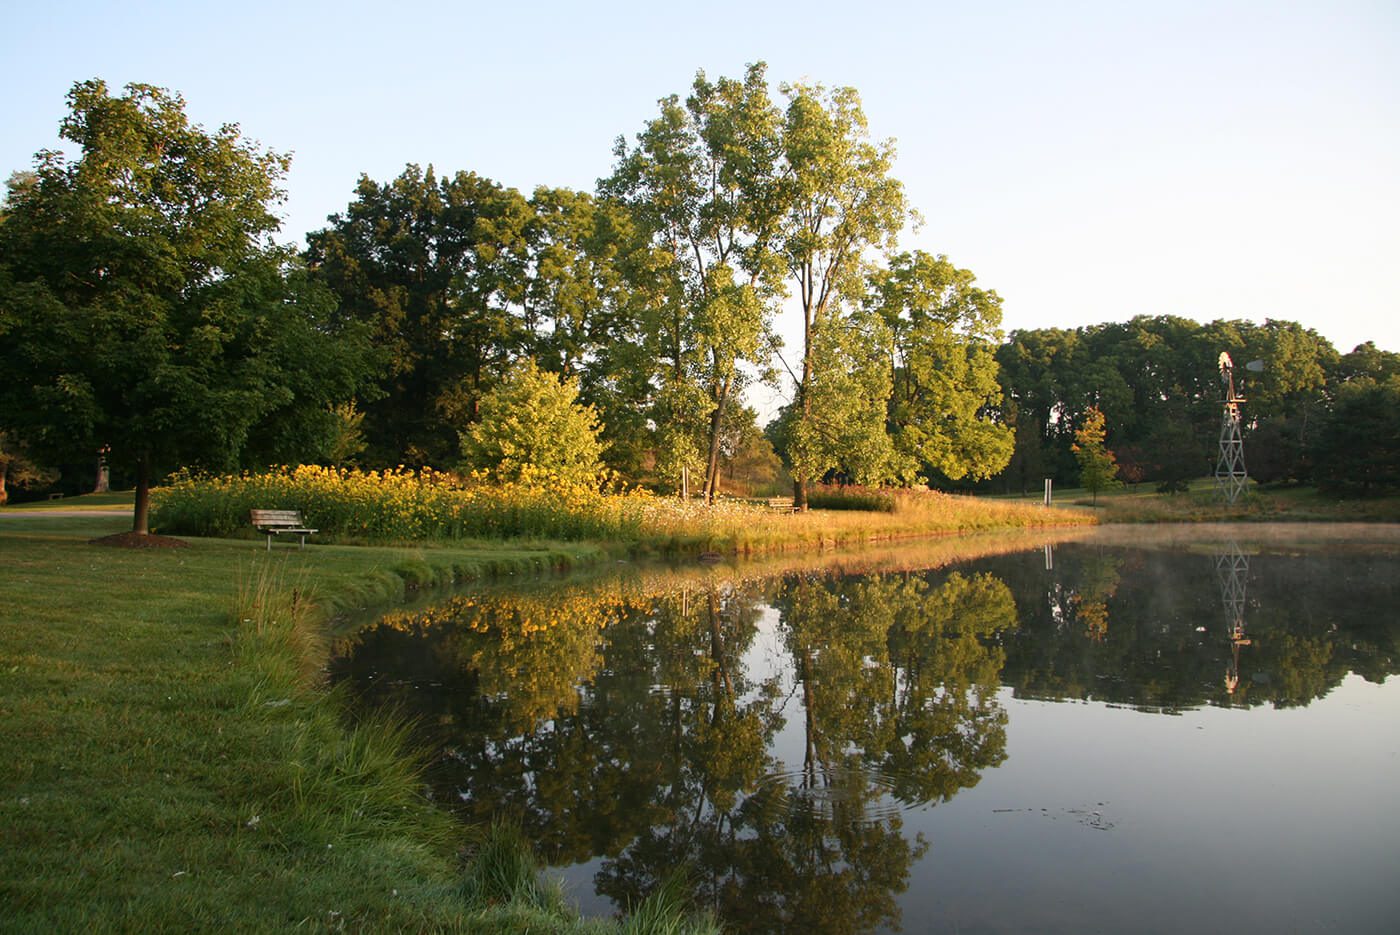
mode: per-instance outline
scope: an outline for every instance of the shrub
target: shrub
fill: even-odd
[[[808,496],[808,506],[813,509],[834,510],[854,510],[892,513],[896,511],[896,495],[892,490],[855,486],[819,486],[810,490]]]
[[[477,469],[502,482],[519,482],[532,473],[543,472],[570,485],[595,485],[602,468],[597,414],[592,408],[577,404],[578,383],[540,370],[532,360],[516,363],[503,382],[481,398],[480,420],[460,435],[466,469]]]

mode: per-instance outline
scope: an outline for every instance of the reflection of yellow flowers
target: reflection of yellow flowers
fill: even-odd
[[[510,700],[506,709],[515,726],[523,730],[541,720],[577,710],[579,685],[593,677],[601,665],[602,630],[649,605],[617,591],[590,592],[585,589],[573,588],[539,593],[497,595],[487,599],[470,596],[456,596],[426,611],[389,613],[371,627],[352,635],[335,646],[337,654],[346,654],[370,635],[391,629],[416,640],[436,635],[438,651],[446,654],[453,665],[480,673],[482,695]]]

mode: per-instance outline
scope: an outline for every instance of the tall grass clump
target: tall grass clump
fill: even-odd
[[[823,485],[812,488],[808,495],[809,508],[825,510],[850,510],[891,513],[896,511],[897,494],[891,489],[872,488],[860,486],[843,486]]]
[[[263,563],[256,572],[246,573],[238,588],[235,604],[237,626],[232,637],[238,670],[247,679],[243,712],[279,736],[287,754],[273,771],[283,773],[277,791],[263,803],[269,824],[277,824],[284,839],[322,846],[328,842],[386,834],[408,834],[416,841],[441,847],[451,825],[423,802],[419,772],[424,757],[412,747],[409,725],[390,714],[366,718],[348,727],[342,723],[337,696],[322,691],[328,647],[324,625],[304,578],[291,585],[282,567]]]
[[[480,908],[509,903],[545,910],[555,910],[565,905],[563,895],[558,883],[544,881],[541,875],[542,869],[534,857],[529,844],[518,827],[505,821],[497,821],[478,831],[479,839],[474,847],[463,878],[462,894],[465,901],[471,907]]]
[[[245,567],[239,570],[233,617],[238,623],[233,640],[236,658],[244,672],[257,674],[260,679],[279,689],[293,684],[308,689],[316,684],[324,668],[328,646],[323,628],[313,615],[309,589],[303,572],[295,583],[289,582],[285,566],[262,565],[255,568]]]
[[[717,920],[708,912],[696,913],[689,912],[690,901],[684,876],[673,872],[648,896],[631,910],[620,926],[621,935],[719,935],[722,929]]]

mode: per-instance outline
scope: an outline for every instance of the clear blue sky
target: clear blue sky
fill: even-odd
[[[82,2],[10,6],[0,20],[0,78],[8,92],[0,114],[0,174],[29,167],[36,149],[53,146],[70,85],[97,76],[115,88],[136,80],[180,91],[200,124],[236,123],[266,146],[295,153],[286,206],[286,239],[297,239],[345,207],[360,173],[387,181],[409,162],[475,171],[526,191],[541,183],[588,189],[611,168],[613,139],[638,132],[662,95],[685,92],[696,70],[737,77],[747,62],[764,60],[774,81],[806,79],[858,89],[875,135],[898,140],[897,172],[927,223],[904,244],[947,255],[1005,298],[1005,327],[1071,326],[1151,314],[1301,321],[1346,351],[1365,338],[1400,351],[1400,5],[1393,0],[1314,2],[783,3],[310,3],[250,1],[236,4]]]

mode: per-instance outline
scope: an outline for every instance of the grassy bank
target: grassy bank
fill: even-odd
[[[1331,496],[1311,487],[1262,487],[1251,484],[1235,505],[1224,504],[1212,478],[1201,478],[1191,482],[1187,491],[1174,494],[1160,494],[1149,484],[1100,492],[1095,500],[1086,489],[1056,488],[1055,504],[1091,513],[1102,523],[1301,522],[1400,522],[1400,496],[1359,498]],[[1038,497],[987,498],[993,502],[1016,503],[1038,502]]]
[[[526,854],[496,832],[477,842],[477,859],[463,870],[461,831],[422,798],[398,730],[380,722],[346,728],[339,703],[315,684],[326,612],[401,597],[409,583],[520,573],[597,558],[590,546],[474,547],[427,549],[325,547],[264,553],[261,543],[199,540],[178,551],[93,548],[85,540],[126,528],[126,515],[81,517],[35,516],[0,520],[0,715],[6,726],[0,733],[0,927],[11,931],[124,930],[286,930],[616,931],[610,922],[579,922],[539,880]]]

